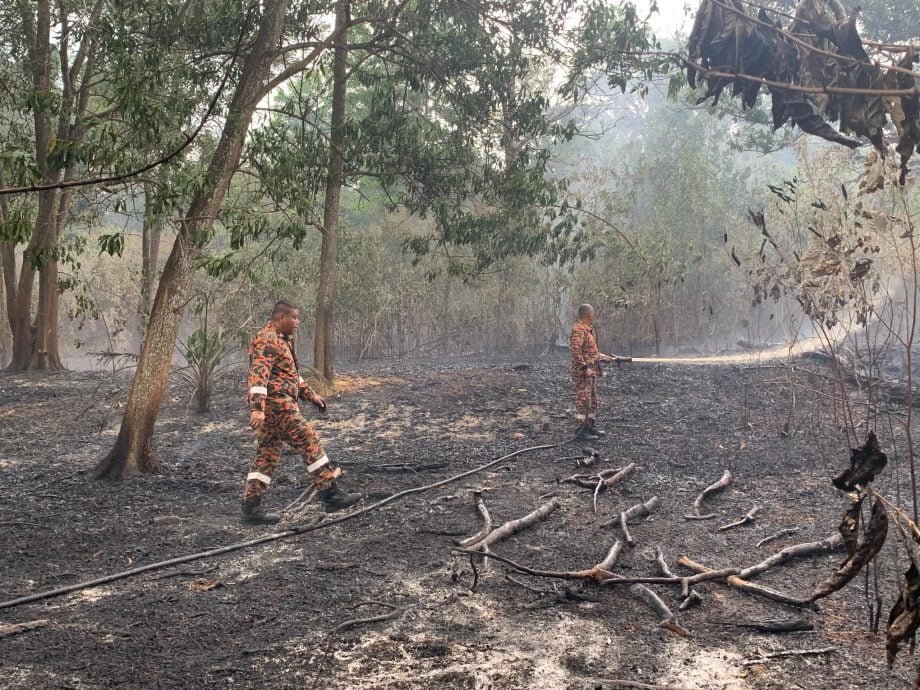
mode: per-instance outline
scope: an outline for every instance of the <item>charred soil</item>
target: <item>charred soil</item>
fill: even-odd
[[[0,626],[46,619],[48,625],[0,638],[0,688],[211,688],[584,689],[604,678],[710,690],[905,688],[916,664],[907,654],[888,672],[882,636],[869,633],[869,610],[877,604],[862,575],[842,591],[820,602],[818,611],[794,609],[713,583],[696,586],[702,603],[677,615],[685,636],[658,625],[659,616],[627,588],[584,586],[581,599],[564,595],[567,583],[513,574],[495,560],[479,567],[476,588],[469,558],[452,555],[455,541],[481,530],[471,494],[480,491],[496,525],[526,515],[555,496],[562,505],[544,520],[491,547],[494,552],[535,568],[572,571],[598,564],[622,531],[601,525],[620,511],[658,496],[660,508],[628,525],[637,545],[624,549],[615,570],[625,576],[656,575],[656,546],[676,573],[679,554],[714,568],[752,565],[790,544],[823,539],[835,532],[848,501],[830,482],[850,458],[826,378],[799,374],[794,414],[783,370],[736,366],[613,366],[600,384],[605,440],[594,444],[603,461],[587,470],[559,457],[581,455],[582,443],[525,455],[462,481],[394,503],[332,528],[0,612]],[[0,377],[0,597],[9,599],[159,560],[249,539],[269,530],[240,525],[238,496],[254,446],[238,388],[220,390],[211,414],[193,413],[186,392],[174,388],[157,426],[156,449],[167,472],[124,482],[92,481],[92,470],[117,433],[117,403],[127,381],[101,372]],[[572,433],[568,364],[559,357],[524,362],[473,361],[403,364],[362,372],[315,422],[329,452],[347,471],[342,483],[376,498],[462,472],[521,447],[565,441]],[[846,558],[839,550],[770,570],[757,582],[802,597]],[[301,459],[286,454],[265,502],[270,510],[287,506],[305,487]],[[593,502],[593,490],[558,482],[559,478],[636,464],[636,469]],[[890,553],[877,572],[884,599],[882,628],[903,570]],[[721,477],[728,469],[734,481],[702,505],[712,520],[685,520],[701,490]],[[771,635],[735,623],[805,618],[814,629]],[[906,493],[907,470],[890,451],[891,462],[877,484],[887,495]],[[755,505],[762,507],[753,523],[721,533],[718,527],[743,517]],[[763,653],[831,648],[828,653],[755,660]],[[680,588],[650,586],[676,613]],[[299,524],[321,516],[315,501],[296,518]],[[794,527],[797,531],[758,547],[763,538]]]

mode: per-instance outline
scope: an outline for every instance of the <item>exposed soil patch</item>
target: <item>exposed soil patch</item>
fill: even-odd
[[[657,627],[657,616],[626,589],[586,589],[597,601],[567,601],[533,592],[505,579],[506,568],[492,561],[473,593],[469,562],[450,556],[453,539],[480,530],[470,490],[481,489],[496,524],[525,515],[555,494],[562,506],[546,520],[494,547],[496,552],[537,568],[564,570],[591,567],[622,534],[599,526],[615,512],[658,495],[662,507],[629,526],[638,546],[623,553],[616,570],[630,576],[655,575],[654,552],[659,545],[670,564],[682,553],[711,567],[749,565],[790,544],[824,538],[836,529],[846,501],[829,483],[850,457],[822,378],[808,382],[816,396],[800,390],[790,435],[784,435],[789,397],[775,370],[638,365],[612,369],[600,386],[608,440],[598,445],[605,469],[637,462],[638,470],[600,498],[594,515],[591,491],[556,481],[581,469],[555,458],[579,453],[579,446],[527,455],[468,480],[394,504],[337,527],[215,559],[156,573],[1,612],[0,625],[49,618],[49,626],[0,640],[0,688],[256,688],[544,689],[587,688],[592,678],[616,678],[710,689],[817,688],[906,688],[914,661],[905,655],[892,673],[885,670],[883,640],[867,633],[867,607],[861,577],[814,612],[797,611],[714,584],[698,588],[703,604],[679,615],[687,639]],[[213,413],[199,416],[189,409],[187,392],[173,389],[158,426],[157,449],[168,473],[123,483],[93,482],[90,471],[115,438],[117,415],[108,410],[127,382],[103,374],[70,373],[49,377],[0,377],[0,478],[6,498],[0,505],[0,597],[5,599],[256,536],[260,530],[239,525],[239,493],[253,447],[239,387],[220,392]],[[521,447],[564,440],[572,432],[567,362],[551,357],[514,369],[511,362],[464,361],[379,367],[332,400],[328,414],[315,420],[330,452],[347,469],[346,486],[382,495],[461,472]],[[844,559],[838,552],[771,570],[762,583],[801,596]],[[269,508],[285,507],[303,490],[303,463],[288,454],[266,499]],[[732,625],[737,619],[764,620],[805,615],[816,630],[780,636],[751,632]],[[703,511],[719,513],[716,521],[684,521],[698,492],[727,470],[735,477],[730,487],[707,500]],[[758,650],[829,647],[837,653],[743,665]],[[348,628],[329,638],[327,632],[348,620],[387,612],[371,601],[406,608],[393,620]],[[894,455],[878,486],[893,497],[907,475]],[[754,524],[719,534],[716,527],[745,515],[756,503],[764,509]],[[901,568],[889,566],[880,575],[890,605]],[[759,540],[789,526],[800,532],[758,548]],[[559,583],[514,576],[537,588],[550,589]],[[654,588],[676,610],[678,591]],[[151,524],[162,515],[183,518],[173,524]],[[319,515],[314,505],[304,519]]]

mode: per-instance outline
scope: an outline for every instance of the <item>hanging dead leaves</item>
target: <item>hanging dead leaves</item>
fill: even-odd
[[[870,59],[857,30],[858,9],[847,17],[838,1],[803,0],[797,4],[794,17],[786,26],[762,6],[756,15],[746,8],[758,5],[741,0],[701,0],[689,41],[686,68],[688,81],[693,88],[699,79],[707,88],[700,102],[711,99],[715,104],[728,86],[733,97],[740,97],[745,108],[753,108],[763,87],[771,96],[774,129],[791,122],[806,133],[853,148],[859,145],[858,137],[866,137],[883,155],[886,151],[886,129],[892,128],[897,137],[896,150],[901,160],[900,184],[904,184],[908,172],[907,163],[915,151],[920,152],[920,92],[915,84],[919,73],[911,71],[919,56],[909,48],[903,53],[887,53],[880,48],[877,61]],[[829,123],[839,122],[839,131]]]
[[[909,561],[897,598],[890,611],[886,628],[886,655],[889,666],[893,664],[902,646],[908,642],[913,650],[915,633],[920,626],[920,528],[907,515],[891,502],[885,499],[872,487],[872,483],[887,464],[887,455],[881,450],[876,434],[869,432],[866,442],[857,448],[851,449],[850,467],[840,472],[831,482],[854,499],[843,517],[839,531],[848,550],[848,558],[835,572],[817,585],[810,598],[813,602],[843,588],[878,556],[887,538],[889,526],[889,510],[903,542]],[[873,501],[867,524],[863,519],[863,506],[869,496]],[[920,667],[913,683],[914,690],[920,689]]]

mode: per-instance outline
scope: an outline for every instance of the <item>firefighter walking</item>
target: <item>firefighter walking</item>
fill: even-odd
[[[257,451],[246,478],[242,503],[242,521],[248,524],[274,524],[280,520],[280,515],[264,512],[261,506],[263,497],[279,462],[283,444],[287,444],[303,456],[307,470],[327,513],[347,508],[361,501],[362,495],[345,493],[336,485],[342,470],[333,467],[313,426],[300,415],[298,400],[307,401],[324,411],[327,403],[300,376],[292,337],[299,324],[299,310],[289,301],[279,301],[273,309],[270,322],[257,333],[249,348],[250,367],[248,381],[248,400],[250,412],[250,426],[257,434]]]

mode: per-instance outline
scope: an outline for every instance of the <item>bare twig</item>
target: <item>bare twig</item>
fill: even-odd
[[[734,522],[722,526],[718,528],[718,532],[723,532],[742,526],[750,524],[754,522],[761,509],[760,507],[755,505],[743,518]]]
[[[373,601],[371,602],[362,602],[358,604],[353,608],[372,605],[380,606],[391,609],[388,613],[367,617],[354,619],[345,621],[339,624],[330,630],[326,635],[331,636],[346,629],[358,626],[391,620],[400,616],[407,611],[410,607],[398,607],[394,605],[382,602]]]
[[[670,610],[660,597],[645,585],[637,584],[630,587],[630,591],[636,596],[644,600],[660,617],[659,624],[661,626],[683,636],[689,636],[689,632],[677,623],[675,615]]]
[[[755,659],[742,661],[742,664],[746,666],[760,664],[769,659],[781,658],[793,656],[809,656],[835,653],[839,651],[836,647],[827,647],[825,648],[806,650],[785,650],[763,654]]]
[[[492,530],[492,521],[491,516],[485,503],[481,491],[473,491],[474,505],[481,516],[483,520],[483,528],[471,537],[455,542],[462,547],[469,547],[476,544],[485,538]]]
[[[814,603],[809,599],[796,598],[758,584],[752,583],[737,577],[738,568],[733,573],[724,577],[726,584],[742,591],[753,594],[784,604],[797,607],[815,608]],[[712,570],[707,567],[693,561],[684,555],[677,559],[678,564],[697,573],[696,577],[717,572]]]
[[[522,518],[509,521],[491,531],[484,537],[478,541],[465,547],[470,551],[480,551],[487,552],[490,545],[509,537],[538,522],[545,519],[561,506],[558,498],[554,498]]]
[[[780,530],[774,534],[767,537],[759,541],[755,546],[758,548],[771,542],[786,536],[798,533],[800,530],[797,526],[792,528],[787,528]]]
[[[299,496],[281,511],[281,515],[286,515],[291,512],[295,512],[299,511],[311,501],[317,492],[316,486],[311,486],[303,490]],[[296,511],[294,511],[295,505],[296,507]]]
[[[738,577],[745,580],[751,579],[769,570],[785,563],[795,558],[816,555],[835,549],[843,545],[843,538],[838,532],[819,542],[803,543],[787,547],[761,562],[743,569],[738,573]]]
[[[596,678],[591,680],[592,687],[596,688],[599,686],[604,690],[697,690],[697,689],[680,686],[650,684],[634,681],[622,679],[616,679]]]
[[[93,579],[0,602],[0,609],[12,608],[20,605],[63,595],[175,565],[234,552],[255,546],[296,536],[331,527],[356,518],[413,495],[433,490],[464,479],[492,468],[522,454],[556,448],[571,442],[572,438],[561,443],[545,444],[523,448],[462,473],[428,484],[403,490],[362,508],[338,517],[311,524],[294,526],[282,532],[266,535],[250,540],[236,543],[109,574]]]
[[[597,512],[597,502],[599,493],[604,484],[604,480],[601,478],[599,478],[593,495],[593,511],[595,515]]]
[[[0,639],[12,636],[21,633],[45,627],[49,624],[49,619],[41,619],[29,622],[0,626]]]
[[[722,491],[732,483],[733,479],[730,471],[726,469],[720,479],[707,487],[698,495],[693,504],[693,514],[685,516],[685,519],[692,520],[705,520],[717,517],[715,513],[704,515],[701,514],[701,507],[704,500],[711,495]]]

